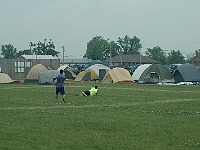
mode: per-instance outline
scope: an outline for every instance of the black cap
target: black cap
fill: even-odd
[[[61,68],[60,73],[61,74],[64,72]]]

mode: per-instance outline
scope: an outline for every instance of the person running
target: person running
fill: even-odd
[[[58,102],[58,94],[60,93],[62,95],[62,99],[64,103],[66,102],[65,99],[65,93],[64,82],[66,78],[66,76],[62,73],[64,72],[61,68],[60,72],[61,73],[53,78],[53,83],[56,79],[57,81],[55,85],[56,85],[56,102]]]
[[[92,87],[90,88],[92,89],[84,91],[80,94],[83,94],[79,96],[92,96],[97,95],[98,91],[98,86],[94,86]]]

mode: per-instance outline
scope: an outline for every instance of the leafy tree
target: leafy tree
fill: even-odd
[[[117,43],[118,42],[119,45],[121,49],[121,53],[126,54],[139,54],[140,52],[141,47],[142,49],[142,44],[140,43],[140,39],[135,36],[132,38],[130,38],[130,37],[126,35],[124,38],[120,38],[119,36]]]
[[[181,64],[185,63],[184,57],[185,58],[181,53],[178,49],[178,51],[172,50],[168,55],[167,60],[168,64]]]
[[[8,45],[2,45],[1,48],[2,53],[0,54],[4,57],[3,58],[7,59],[11,59],[16,58],[17,49],[15,48],[14,47],[14,46],[9,43]]]
[[[151,49],[149,48],[147,48],[147,51],[145,53],[147,56],[153,59],[161,62],[161,64],[166,64],[167,60],[166,54],[165,54],[164,50],[163,50],[158,46]]]
[[[30,44],[31,54],[40,55],[46,55],[59,56],[57,55],[61,52],[57,52],[55,49],[55,46],[53,42],[52,43],[51,38],[49,42],[48,41],[47,43],[45,38],[43,43],[39,41],[37,44],[30,42]]]
[[[186,55],[185,61],[186,63],[190,63],[191,59],[195,57],[195,53],[190,53]]]
[[[200,49],[199,49],[195,51],[195,55],[198,56],[200,52]]]
[[[114,41],[110,41],[109,46],[104,52],[104,58],[108,58],[116,56],[120,53],[120,46],[116,43]]]
[[[16,53],[16,58],[20,57],[20,56],[25,54],[26,55],[32,55],[31,50],[29,49],[21,51],[20,51]]]
[[[109,44],[108,40],[106,40],[101,36],[95,36],[97,37],[93,37],[92,40],[91,40],[87,43],[87,47],[86,54],[85,52],[84,58],[92,59],[93,60],[103,60],[107,58],[108,56],[107,52],[109,51]]]
[[[25,49],[27,50],[23,50],[22,53],[26,55],[31,55],[32,54],[30,49]]]

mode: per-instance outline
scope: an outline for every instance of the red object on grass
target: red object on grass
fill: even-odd
[[[68,87],[70,87],[71,86],[71,82],[70,81],[67,83]]]
[[[21,82],[18,80],[13,80],[13,82],[14,84],[19,83]]]

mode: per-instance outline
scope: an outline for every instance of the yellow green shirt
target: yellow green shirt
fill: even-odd
[[[90,92],[90,96],[92,96],[96,94],[98,90],[99,89],[97,89],[93,87],[89,90]]]

